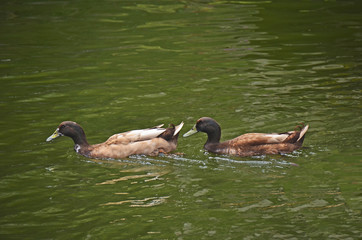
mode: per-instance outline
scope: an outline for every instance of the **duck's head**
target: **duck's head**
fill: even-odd
[[[70,137],[73,139],[75,144],[87,144],[86,137],[84,131],[80,125],[75,122],[69,121],[63,121],[58,127],[52,135],[46,139],[47,142],[52,141],[52,140],[61,136],[65,136]]]
[[[203,117],[199,119],[198,119],[196,123],[191,130],[184,134],[183,137],[188,137],[196,133],[200,132],[204,132],[208,134],[208,141],[219,142],[221,135],[221,129],[219,124],[213,119],[209,117]]]

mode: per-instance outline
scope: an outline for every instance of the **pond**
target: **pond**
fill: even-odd
[[[362,181],[361,121],[362,53],[362,2],[357,0],[343,1],[209,1],[121,1],[113,0],[93,1],[1,1],[0,42],[0,158],[0,239],[321,239],[361,239]],[[290,154],[250,157],[234,157],[212,154],[202,150],[207,136],[201,133],[188,138],[180,138],[175,153],[155,157],[137,156],[115,160],[99,160],[86,158],[75,153],[71,139],[61,138],[49,143],[44,141],[63,120],[72,120],[82,125],[90,143],[101,143],[114,133],[185,121],[182,135],[202,116],[212,117],[221,124],[223,141],[248,132],[283,132],[293,130],[299,122],[311,125],[302,148]]]

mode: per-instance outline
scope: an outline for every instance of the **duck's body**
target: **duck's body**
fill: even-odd
[[[203,147],[208,151],[214,153],[241,156],[247,156],[271,154],[289,153],[300,148],[302,145],[304,138],[309,126],[304,126],[298,131],[293,131],[282,133],[250,133],[244,134],[228,141],[220,142],[221,134],[221,129],[219,124],[214,119],[205,117],[199,119],[193,128],[183,136],[186,137],[198,132],[203,132],[207,133],[208,137],[207,141]]]
[[[173,126],[169,128],[161,128],[162,125],[152,128],[138,130],[134,130],[122,133],[112,135],[107,141],[99,144],[91,145],[87,142],[85,133],[80,125],[74,122],[66,121],[61,123],[52,136],[47,139],[48,142],[60,136],[67,136],[72,138],[75,144],[74,148],[76,152],[86,157],[102,159],[115,159],[124,158],[133,155],[141,154],[155,156],[161,152],[166,153],[170,152],[176,149],[179,132],[184,124],[182,123],[177,126]]]

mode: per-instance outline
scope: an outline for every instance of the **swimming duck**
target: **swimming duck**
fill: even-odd
[[[81,126],[75,122],[69,121],[63,121],[51,136],[46,139],[47,142],[51,141],[56,138],[62,136],[66,136],[72,138],[75,144],[74,148],[77,153],[89,158],[106,159],[118,159],[127,157],[131,155],[142,154],[155,156],[162,152],[163,153],[167,153],[176,149],[178,137],[179,133],[183,126],[183,121],[177,126],[172,125],[168,128],[161,128],[163,124],[152,128],[137,130],[132,130],[127,132],[115,134],[110,137],[104,142],[99,144],[91,145],[87,142],[85,133]]]
[[[207,132],[208,138],[204,146],[206,150],[213,153],[240,156],[248,156],[270,154],[288,153],[300,148],[301,147],[306,133],[309,127],[308,125],[304,126],[297,126],[298,130],[281,133],[247,133],[230,140],[220,143],[221,131],[220,125],[213,119],[208,117],[201,117],[196,123],[192,129],[182,136],[187,137],[199,132]]]

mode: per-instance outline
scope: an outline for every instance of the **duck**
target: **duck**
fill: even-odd
[[[209,117],[203,117],[198,120],[191,130],[185,133],[182,137],[188,137],[196,133],[201,132],[206,133],[208,137],[204,147],[205,150],[212,153],[226,155],[231,155],[243,157],[259,155],[280,154],[292,152],[302,147],[305,135],[310,125],[299,124],[294,131],[292,131],[281,133],[247,133],[239,136],[233,139],[222,142],[220,142],[221,134],[221,128],[218,122]]]
[[[168,153],[176,149],[178,140],[178,135],[184,124],[183,122],[176,126],[172,124],[167,128],[162,128],[163,124],[151,128],[134,130],[129,131],[112,135],[105,142],[97,144],[91,145],[87,141],[85,133],[83,129],[78,123],[71,121],[65,121],[60,124],[52,135],[46,139],[47,143],[59,137],[64,136],[72,138],[74,142],[74,150],[79,154],[89,158],[100,159],[120,159],[125,158],[131,155],[143,155],[156,156],[160,153]]]

